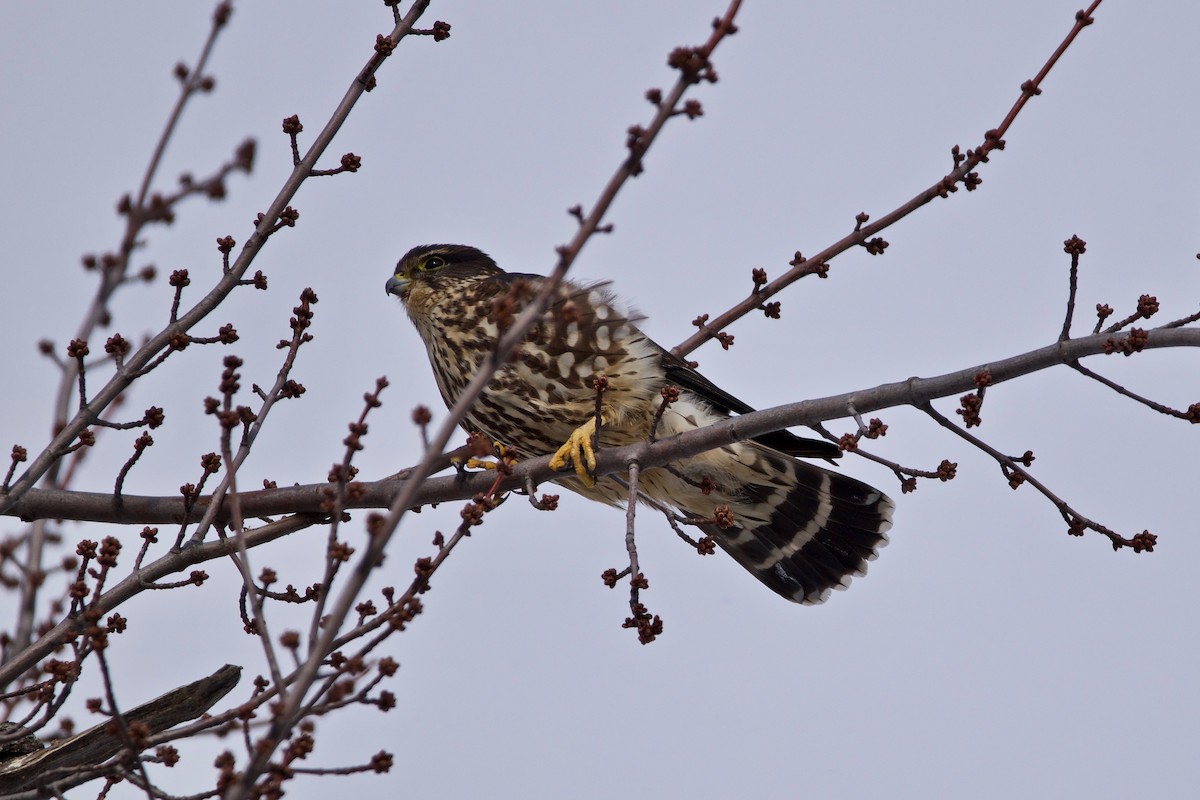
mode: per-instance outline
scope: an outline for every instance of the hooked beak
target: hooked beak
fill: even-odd
[[[395,295],[402,298],[412,281],[403,275],[397,274],[387,280],[385,287],[388,294]]]

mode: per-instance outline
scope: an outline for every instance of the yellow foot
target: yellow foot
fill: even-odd
[[[467,469],[496,470],[498,466],[497,462],[480,460],[480,458],[472,456],[464,462],[456,458],[452,459],[452,464],[461,472]],[[501,442],[493,440],[493,446],[495,458],[499,460],[510,460],[515,462],[515,458],[505,446]]]
[[[595,480],[590,473],[596,469],[596,459],[592,444],[592,437],[597,427],[594,416],[574,431],[567,440],[550,459],[549,466],[555,470],[561,470],[570,464],[581,482],[589,488],[595,485]]]

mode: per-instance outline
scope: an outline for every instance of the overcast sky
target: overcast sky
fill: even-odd
[[[646,604],[665,619],[665,635],[648,647],[622,628],[627,593],[604,588],[599,573],[624,561],[624,515],[570,495],[552,515],[511,501],[455,553],[436,578],[423,615],[385,651],[401,661],[395,711],[346,713],[319,722],[314,767],[364,762],[380,748],[398,755],[391,775],[296,781],[288,796],[429,797],[1192,797],[1196,790],[1200,714],[1196,516],[1197,427],[1157,415],[1064,368],[989,391],[980,434],[1006,453],[1036,452],[1035,473],[1082,512],[1128,535],[1148,529],[1160,537],[1155,554],[1114,553],[1102,536],[1069,537],[1055,508],[1027,487],[1011,491],[996,465],[914,411],[888,410],[878,454],[921,469],[956,460],[960,477],[903,496],[887,469],[849,457],[842,468],[897,498],[892,541],[866,577],[818,608],[794,606],[771,593],[724,555],[699,559],[648,511],[638,518]],[[705,39],[718,2],[434,2],[425,19],[452,23],[449,41],[405,40],[332,146],[327,167],[348,150],[363,157],[361,173],[309,181],[295,200],[300,225],[275,236],[254,266],[269,275],[270,292],[242,291],[194,333],[234,323],[247,386],[274,377],[291,307],[305,285],[317,291],[315,337],[293,374],[309,392],[277,410],[238,481],[321,482],[376,376],[392,379],[357,464],[373,480],[415,461],[420,443],[408,415],[418,403],[442,411],[419,338],[383,285],[398,257],[417,243],[475,244],[511,271],[547,272],[575,225],[564,209],[591,202],[623,156],[626,127],[650,119],[645,89],[670,85],[667,52]],[[1165,322],[1200,306],[1195,3],[1105,3],[981,172],[982,189],[932,204],[888,231],[886,256],[855,252],[834,260],[829,280],[806,279],[782,294],[782,320],[743,319],[730,352],[710,344],[695,355],[707,377],[759,408],[964,368],[1052,343],[1063,321],[1070,234],[1085,239],[1077,331],[1089,330],[1096,302],[1129,314],[1143,292],[1158,296]],[[648,318],[644,328],[667,348],[685,339],[698,312],[718,313],[749,290],[752,266],[778,276],[797,249],[812,254],[845,235],[860,210],[878,218],[949,171],[951,145],[977,146],[1070,28],[1079,0],[748,2],[714,60],[721,81],[695,89],[704,117],[674,120],[609,215],[616,232],[589,242],[575,269],[581,279],[606,279]],[[0,394],[0,449],[45,444],[56,371],[35,349],[44,336],[65,347],[95,286],[79,256],[114,248],[122,230],[113,204],[135,186],[176,94],[172,65],[196,59],[213,4],[209,3],[0,4],[0,217],[7,256],[0,305],[7,389]],[[152,228],[137,263],[190,270],[197,288],[219,275],[218,235],[244,241],[291,167],[281,119],[298,113],[312,139],[391,21],[382,3],[241,3],[210,62],[218,89],[189,106],[161,173],[164,189],[184,170],[204,175],[248,135],[260,140],[255,174],[231,178],[225,203],[185,205],[172,229]],[[126,609],[131,629],[113,643],[120,697],[130,706],[233,662],[247,667],[237,700],[263,666],[258,645],[239,631],[234,567],[213,563],[204,589],[141,597]],[[174,494],[218,439],[200,399],[216,391],[223,351],[191,349],[136,386],[128,408],[163,405],[168,422],[125,486],[129,493]],[[1152,398],[1179,408],[1200,400],[1196,353],[1160,351],[1088,364]],[[434,530],[456,526],[459,503],[407,518],[378,585],[407,583]],[[251,557],[300,587],[320,578],[324,532],[314,528]],[[171,290],[163,279],[118,294],[114,328],[133,340],[165,323]],[[134,436],[105,434],[76,486],[106,491]],[[211,755],[233,741],[192,750],[162,785],[182,795],[212,786]],[[65,529],[72,541],[134,531],[86,524]],[[305,624],[273,609],[273,630]]]

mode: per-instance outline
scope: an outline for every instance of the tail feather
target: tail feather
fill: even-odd
[[[715,525],[700,526],[724,549],[768,587],[790,600],[807,604],[823,603],[833,589],[847,589],[851,577],[865,574],[868,563],[887,542],[886,531],[891,527],[892,501],[881,492],[857,480],[755,445],[747,445],[755,450],[751,469],[736,471],[742,486],[726,486],[708,500],[714,505],[728,503],[734,515],[734,526],[724,530]],[[700,516],[701,509],[687,509]]]

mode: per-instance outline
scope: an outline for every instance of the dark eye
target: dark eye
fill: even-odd
[[[424,265],[425,269],[436,269],[445,266],[445,260],[439,256],[432,256],[425,260]]]

